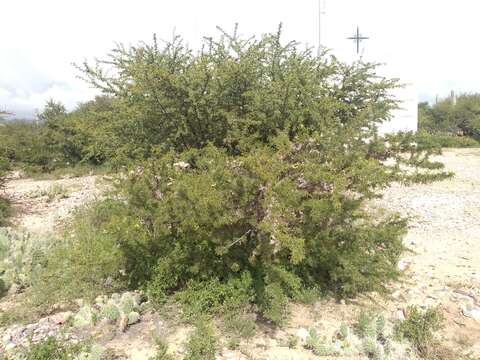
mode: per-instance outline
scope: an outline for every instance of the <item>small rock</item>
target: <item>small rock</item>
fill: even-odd
[[[120,318],[118,324],[118,330],[121,332],[125,332],[126,328],[127,328],[128,324],[129,321],[128,316],[123,313],[121,313]]]
[[[266,341],[262,338],[260,338],[255,340],[255,346],[257,347],[266,348],[267,346]]]
[[[401,320],[405,320],[405,315],[404,310],[398,310],[396,316],[397,314],[397,319]]]
[[[14,349],[16,346],[16,344],[12,342],[8,342],[10,343],[6,344],[5,349],[7,351]]]
[[[472,304],[466,304],[461,306],[462,311],[463,315],[468,317],[472,318],[477,321],[480,321],[480,307],[478,307]]]
[[[408,262],[403,259],[402,259],[399,261],[397,266],[400,271],[405,271],[408,266]]]
[[[191,164],[181,161],[180,162],[174,163],[174,167],[178,169],[184,170],[189,168]]]
[[[4,335],[2,339],[3,343],[7,343],[10,342],[11,338],[11,335],[7,334],[5,335]]]
[[[299,338],[302,343],[306,342],[306,340],[309,335],[309,333],[307,329],[303,328],[299,328],[296,332],[296,336]]]
[[[64,324],[70,319],[73,315],[71,311],[66,311],[68,312],[64,312],[58,313],[52,316],[51,319],[54,323],[59,325]]]

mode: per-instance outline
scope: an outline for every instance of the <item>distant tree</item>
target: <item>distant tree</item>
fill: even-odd
[[[456,103],[449,97],[441,100],[433,105],[424,102],[418,104],[419,118],[419,128],[432,132],[442,132],[465,135],[480,141],[480,94],[463,94],[457,97]]]
[[[428,102],[422,102],[418,104],[418,114],[419,128],[428,130],[432,130],[436,127],[435,126],[434,120],[432,112],[432,108]]]
[[[54,124],[67,115],[66,107],[60,102],[58,102],[50,98],[46,103],[44,110],[38,116],[39,120],[43,122],[49,126],[54,126]]]

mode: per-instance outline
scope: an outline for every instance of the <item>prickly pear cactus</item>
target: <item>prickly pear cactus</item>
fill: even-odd
[[[74,325],[79,327],[92,325],[100,321],[105,320],[111,323],[116,323],[120,325],[122,321],[124,322],[122,332],[126,326],[134,324],[141,320],[141,314],[149,308],[149,304],[142,301],[140,294],[136,292],[127,292],[123,294],[112,294],[110,297],[103,295],[97,297],[92,305],[83,305],[74,318]]]
[[[136,323],[140,321],[140,314],[137,312],[133,311],[129,313],[128,314],[128,325],[131,325]]]
[[[101,318],[106,318],[110,321],[113,322],[117,321],[121,314],[119,309],[117,305],[113,303],[109,303],[107,304],[101,308],[100,317]]]
[[[87,305],[86,305],[81,308],[80,309],[78,313],[74,316],[73,324],[77,327],[81,327],[85,326],[92,325],[93,321],[93,316],[92,309]]]
[[[32,239],[28,233],[16,231],[10,228],[0,227],[0,283],[3,284],[4,292],[14,285],[20,288],[30,285],[31,279],[40,269],[46,250],[46,241],[42,241],[37,239]]]

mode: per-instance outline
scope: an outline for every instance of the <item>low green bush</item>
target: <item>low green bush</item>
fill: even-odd
[[[203,320],[197,322],[195,329],[189,338],[186,347],[186,353],[183,360],[215,360],[215,354],[217,346],[217,340],[214,333],[211,323],[207,322]]]
[[[66,360],[71,359],[82,351],[85,346],[81,343],[74,345],[66,343],[52,336],[38,343],[31,344],[24,352],[23,357],[27,360]]]
[[[111,215],[114,209],[106,202],[80,210],[75,217],[74,226],[65,235],[52,242],[41,271],[40,271],[32,288],[32,296],[38,303],[49,304],[55,303],[61,300],[70,301],[81,297],[92,301],[97,295],[118,292],[126,288],[128,283],[128,277],[125,273],[125,260],[117,244],[104,231],[100,230],[101,226]]]
[[[407,307],[405,319],[397,323],[394,330],[397,338],[403,338],[408,340],[417,351],[420,356],[424,358],[436,358],[434,357],[430,356],[436,352],[435,332],[441,329],[443,326],[444,317],[439,308],[429,308],[425,311],[420,310],[418,307],[412,306]]]
[[[8,217],[11,215],[11,208],[9,200],[5,197],[3,193],[6,180],[6,177],[9,166],[8,160],[5,158],[0,149],[0,226],[6,226]]]
[[[175,359],[172,355],[168,354],[168,346],[165,342],[160,339],[156,339],[155,341],[156,345],[156,354],[149,358],[149,360],[173,360]]]
[[[419,129],[435,133],[449,133],[455,135],[461,135],[475,140],[480,142],[480,94],[473,93],[471,94],[465,93],[458,95],[455,100],[450,97],[444,98],[432,105],[425,102],[419,104],[418,108],[419,122]],[[469,145],[473,143],[468,140],[458,142],[454,140],[451,145],[463,143]],[[452,139],[445,139],[449,144]]]
[[[446,132],[428,132],[424,130],[419,130],[418,137],[422,139],[422,141],[429,142],[434,146],[440,148],[471,148],[480,147],[480,142],[471,137],[461,136],[454,134]]]
[[[3,197],[1,193],[0,194],[0,227],[5,226],[9,224],[8,220],[12,213],[12,210],[11,205],[9,200]]]
[[[194,320],[200,317],[221,314],[237,313],[249,306],[254,300],[254,294],[253,283],[250,274],[245,272],[238,278],[232,278],[224,284],[217,279],[213,279],[203,282],[199,282],[191,281],[184,290],[177,292],[176,297],[183,306],[183,314],[187,319]]]

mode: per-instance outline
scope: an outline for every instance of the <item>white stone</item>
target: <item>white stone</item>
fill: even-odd
[[[308,330],[304,328],[299,328],[296,332],[296,336],[304,343],[309,335],[309,334]]]
[[[462,311],[463,315],[468,317],[472,318],[477,321],[480,321],[480,307],[478,307],[472,304],[466,304],[461,306]]]

